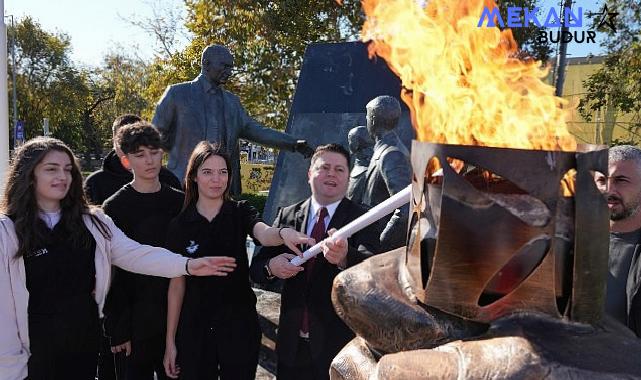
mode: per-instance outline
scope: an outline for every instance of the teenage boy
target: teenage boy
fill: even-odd
[[[103,161],[101,169],[90,174],[86,179],[84,185],[85,192],[90,202],[95,205],[100,205],[107,199],[126,184],[132,181],[133,177],[131,171],[123,166],[120,159],[123,155],[119,148],[115,142],[115,137],[119,129],[123,126],[143,121],[139,116],[131,114],[124,114],[117,117],[113,122],[112,129],[113,150],[109,152]],[[177,189],[182,189],[181,180],[177,178],[166,167],[161,168],[159,177],[161,182]]]
[[[119,128],[115,138],[115,144],[122,152],[121,161],[124,167],[133,173],[133,181],[125,185],[103,203],[103,209],[127,236],[141,243],[156,246],[164,246],[169,223],[181,210],[184,198],[184,193],[160,182],[159,177],[163,152],[161,148],[160,135],[156,128],[145,122],[138,122]],[[123,270],[117,270],[104,308],[105,318],[105,334],[111,338],[112,352],[121,357],[125,355],[125,361],[115,360],[122,364],[120,378],[141,380],[154,379],[154,371],[158,379],[166,379],[163,367],[164,344],[165,340],[168,279],[131,273]]]

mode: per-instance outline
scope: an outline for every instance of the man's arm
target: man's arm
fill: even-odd
[[[242,125],[240,133],[240,137],[256,143],[270,147],[302,154],[305,158],[309,158],[313,153],[314,149],[303,140],[298,140],[294,137],[288,134],[262,125],[248,115],[242,104],[238,101],[237,105],[239,109],[239,118]]]
[[[405,155],[398,151],[394,150],[384,155],[381,160],[381,167],[382,175],[390,196],[391,196],[405,189],[411,182],[412,175],[411,166]],[[396,248],[404,243],[409,215],[409,205],[407,204],[395,211],[380,235],[380,241],[382,249],[387,249]]]
[[[173,92],[171,86],[168,86],[162,96],[156,107],[152,123],[160,132],[163,147],[167,152],[173,147],[175,132],[175,103],[173,99]]]
[[[107,295],[103,312],[105,316],[104,327],[105,335],[109,337],[111,347],[121,345],[131,340],[132,330],[132,306],[133,300],[131,296],[134,291],[134,283],[132,274],[119,268],[114,268],[114,274],[112,284]]]
[[[348,240],[349,244],[347,259],[347,267],[350,267],[359,263],[372,256],[381,252],[380,240],[380,232],[377,226],[379,224],[375,223],[358,232]]]
[[[392,150],[383,155],[381,159],[381,173],[388,191],[391,196],[403,190],[411,183],[412,175],[410,162],[409,162],[407,157],[401,152],[396,150]]]

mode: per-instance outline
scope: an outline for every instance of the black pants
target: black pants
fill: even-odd
[[[251,380],[255,379],[259,353],[261,333],[256,319],[252,324],[246,324],[244,331],[223,326],[219,329],[207,329],[200,334],[200,338],[195,337],[178,343],[178,364],[181,370],[180,380],[213,380],[217,379],[226,380]]]
[[[154,371],[157,376],[157,380],[166,380],[167,378],[164,369],[163,362],[165,347],[165,334],[160,334],[153,337],[132,342],[132,351],[130,356],[125,359],[126,375],[118,380],[154,380]]]
[[[82,320],[75,329],[71,325],[66,328],[59,328],[66,323],[59,321],[64,317],[53,317],[49,318],[30,318],[29,323],[30,346],[31,352],[28,362],[28,380],[91,380],[95,379],[98,360],[99,344],[101,333],[97,317],[93,320]]]
[[[329,379],[329,368],[319,368],[314,366],[314,362],[312,358],[309,341],[308,339],[299,338],[295,364],[293,365],[289,365],[279,360],[277,366],[277,380],[297,380],[301,379],[310,380],[324,380]]]
[[[103,336],[101,337],[100,348],[98,363],[98,380],[116,380],[116,369],[114,365],[114,355],[111,351],[110,338]],[[100,324],[102,327],[102,319]]]

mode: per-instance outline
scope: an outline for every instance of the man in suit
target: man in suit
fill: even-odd
[[[261,125],[247,114],[238,97],[221,87],[230,77],[233,66],[233,57],[228,49],[221,45],[210,45],[203,50],[201,61],[201,74],[193,81],[176,84],[168,87],[156,107],[153,123],[162,134],[164,149],[169,152],[168,167],[179,179],[183,180],[187,163],[193,149],[198,142],[205,140],[222,145],[231,157],[231,169],[232,173],[231,194],[241,194],[239,143],[240,138],[283,150],[299,152],[307,158],[313,153],[313,149],[308,146],[304,140],[297,140],[289,135]]]
[[[400,104],[396,98],[389,96],[379,96],[370,101],[366,106],[367,129],[371,137],[375,141],[374,150],[367,172],[366,186],[363,196],[363,204],[368,207],[373,207],[404,189],[411,183],[412,175],[409,152],[399,138],[395,131],[401,114]],[[408,225],[409,211],[409,205],[405,205],[394,213],[384,227],[380,237],[381,246],[383,250],[388,251],[405,245]]]
[[[356,264],[373,254],[378,249],[370,243],[378,241],[374,230],[366,228],[347,240],[340,239],[323,247],[324,253],[308,261],[301,267],[294,266],[288,261],[295,256],[285,246],[275,247],[262,247],[252,260],[250,274],[254,282],[266,283],[278,278],[285,280],[282,293],[280,317],[276,347],[278,358],[278,379],[328,379],[331,361],[344,345],[355,336],[336,314],[331,301],[331,291],[334,278],[341,270]],[[329,144],[318,147],[312,157],[308,175],[312,196],[304,201],[281,209],[274,222],[274,226],[294,228],[309,235],[319,242],[332,233],[367,211],[363,207],[345,197],[349,178],[349,153],[339,144]]]
[[[628,145],[610,147],[608,173],[596,173],[595,178],[597,186],[606,197],[610,213],[610,240],[608,274],[605,310],[609,315],[635,332],[637,336],[641,336],[641,193],[641,149]]]

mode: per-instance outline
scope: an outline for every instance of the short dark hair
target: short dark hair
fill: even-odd
[[[112,135],[115,137],[118,130],[121,127],[139,122],[142,122],[143,120],[140,116],[133,114],[124,114],[119,116],[114,120],[114,121],[112,125]]]
[[[142,146],[153,149],[157,149],[161,147],[161,139],[159,131],[151,124],[147,122],[141,121],[133,124],[129,124],[119,128],[115,137],[115,144],[121,149],[123,153],[128,154],[136,152]]]
[[[350,154],[348,150],[341,145],[336,143],[329,143],[331,144],[321,145],[316,148],[311,158],[310,166],[312,166],[316,160],[322,153],[329,152],[337,153],[343,155],[346,159],[349,169],[350,163]]]

